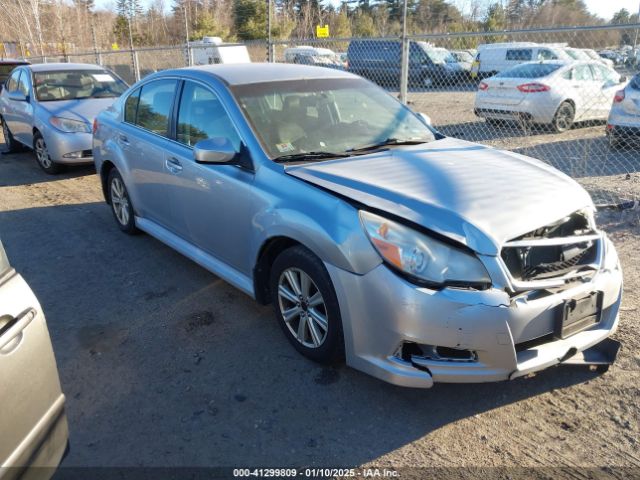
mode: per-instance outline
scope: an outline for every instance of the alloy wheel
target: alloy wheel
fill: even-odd
[[[318,348],[323,344],[327,336],[328,328],[327,309],[322,294],[309,275],[297,268],[288,268],[281,273],[278,283],[278,297],[280,313],[287,327],[293,336],[303,345],[309,348]]]
[[[123,183],[120,178],[115,177],[111,183],[111,204],[116,217],[119,223],[124,226],[128,225],[130,219],[129,206],[129,201],[127,193]]]
[[[53,164],[49,156],[47,148],[43,138],[40,137],[36,139],[35,145],[35,149],[36,157],[41,166],[46,169],[51,168]]]

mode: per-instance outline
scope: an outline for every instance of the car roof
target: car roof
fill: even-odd
[[[360,78],[354,75],[344,71],[322,67],[304,65],[280,63],[245,63],[241,64],[222,64],[198,66],[165,71],[164,74],[179,73],[183,74],[188,72],[208,76],[214,76],[229,85],[238,85],[278,81],[329,78]]]
[[[14,59],[0,59],[0,64],[3,65],[26,65],[30,63],[26,60]]]
[[[59,63],[32,64],[29,68],[34,72],[64,71],[75,70],[105,70],[102,66],[93,64],[73,63],[64,63]]]

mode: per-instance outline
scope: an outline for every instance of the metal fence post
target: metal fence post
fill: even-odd
[[[400,100],[403,104],[407,104],[407,97],[409,62],[409,40],[407,36],[407,0],[404,0],[403,8],[402,27],[402,46],[401,67],[399,83],[400,87]]]

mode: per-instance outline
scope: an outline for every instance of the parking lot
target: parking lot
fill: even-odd
[[[615,337],[624,344],[617,362],[604,376],[579,367],[555,367],[529,378],[495,384],[442,385],[423,391],[390,386],[347,367],[323,368],[301,357],[291,348],[267,307],[263,307],[187,259],[147,235],[131,237],[119,233],[102,198],[98,180],[92,168],[75,168],[56,178],[41,172],[30,152],[0,156],[0,235],[12,262],[30,284],[44,307],[57,357],[70,423],[71,450],[58,477],[63,478],[65,468],[78,466],[356,466],[430,467],[485,466],[640,467],[638,444],[640,429],[640,341],[637,334],[640,324],[639,226],[637,212],[609,213],[601,218],[618,248],[625,272],[624,302],[619,331]],[[528,153],[592,146],[593,151],[608,151],[599,125],[561,135],[543,134],[523,137],[514,131],[513,139]],[[578,176],[583,183],[625,189],[632,193],[640,188],[640,174],[613,170],[606,176],[598,175],[603,157],[579,156],[586,173]],[[448,134],[462,128],[463,137],[475,141],[472,117],[447,124]],[[437,125],[443,125],[445,111],[427,110]],[[624,471],[614,470],[611,475],[624,478]],[[456,119],[453,107],[446,117]]]

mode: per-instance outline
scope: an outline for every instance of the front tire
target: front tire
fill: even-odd
[[[8,127],[3,117],[2,119],[2,127],[4,139],[6,147],[8,153],[13,153],[19,151],[20,147],[18,143],[14,138]]]
[[[573,106],[570,102],[563,102],[558,108],[555,115],[553,120],[551,126],[554,132],[559,133],[565,132],[570,129],[573,124],[574,119],[575,115],[575,110]]]
[[[321,260],[307,249],[300,245],[286,250],[277,257],[271,268],[270,283],[271,300],[277,320],[291,344],[303,355],[310,359],[323,364],[334,364],[344,359],[344,342],[341,316],[336,294],[328,273]]]
[[[58,173],[62,170],[62,166],[52,161],[49,154],[45,141],[40,132],[36,132],[34,136],[34,142],[33,147],[38,165],[47,173],[53,175]]]
[[[133,235],[139,232],[135,224],[135,217],[134,210],[127,190],[121,175],[114,167],[109,173],[107,183],[107,191],[113,215],[120,230],[128,234]]]

